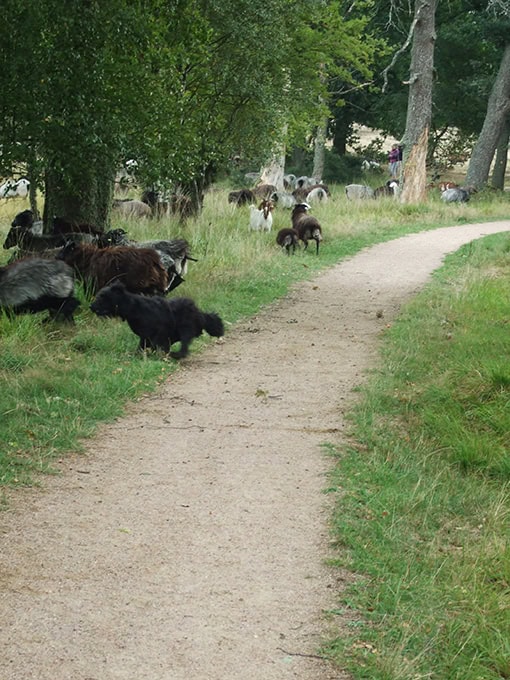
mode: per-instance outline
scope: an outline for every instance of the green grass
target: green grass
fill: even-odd
[[[372,374],[352,414],[352,435],[348,446],[339,451],[329,490],[338,495],[332,530],[339,551],[333,563],[358,575],[354,584],[341,596],[338,611],[354,613],[354,624],[346,637],[331,641],[325,650],[357,678],[377,680],[424,678],[456,680],[493,680],[510,677],[510,310],[509,238],[503,233],[465,247],[448,259],[430,286],[407,306],[397,322],[386,332],[380,368]]]

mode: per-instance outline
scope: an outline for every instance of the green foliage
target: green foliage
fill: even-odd
[[[347,638],[332,642],[328,651],[351,670],[354,678],[382,679],[420,677],[490,679],[508,676],[510,622],[507,613],[510,562],[508,432],[510,428],[508,402],[510,379],[508,372],[508,236],[498,235],[470,244],[448,258],[432,284],[406,307],[398,321],[386,332],[382,369],[373,375],[352,415],[353,430],[349,446],[340,453],[330,490],[339,489],[334,531],[338,544],[347,549],[347,561],[338,561],[359,574],[357,582],[342,595],[343,606],[359,613],[358,625]]]

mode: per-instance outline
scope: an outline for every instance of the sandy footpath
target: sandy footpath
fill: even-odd
[[[154,395],[129,406],[124,417],[102,428],[87,444],[86,454],[62,461],[60,476],[42,478],[42,487],[9,493],[10,510],[0,514],[0,680],[340,680],[347,677],[316,656],[323,637],[344,625],[338,616],[332,619],[323,613],[337,606],[343,576],[324,565],[329,554],[327,476],[331,463],[322,444],[342,442],[343,416],[367,370],[375,364],[382,329],[395,318],[402,304],[424,285],[445,254],[480,236],[510,229],[510,221],[445,228],[406,237],[372,247],[309,281],[298,285],[286,297],[230,330],[224,340],[186,358],[180,369]]]

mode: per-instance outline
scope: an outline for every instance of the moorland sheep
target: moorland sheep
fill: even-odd
[[[250,205],[250,218],[249,229],[257,231],[265,231],[270,232],[272,227],[273,218],[272,214],[273,206],[272,202],[268,200],[263,200],[260,204],[258,208],[254,205]]]
[[[316,254],[319,255],[319,244],[322,240],[322,229],[318,219],[306,214],[311,207],[306,203],[298,203],[294,208],[291,216],[292,224],[292,228],[296,230],[299,240],[305,244],[305,251],[308,247],[308,241],[312,240],[315,241],[316,247]]]
[[[284,188],[289,191],[290,191],[294,190],[296,181],[296,175],[290,173],[285,175],[284,176],[283,180]]]
[[[148,295],[159,294],[164,295],[168,290],[168,275],[157,252],[151,248],[141,249],[124,246],[100,248],[92,244],[78,244],[68,241],[57,257],[70,265],[90,289],[95,292],[117,280],[122,281],[128,290],[135,293],[143,293]]]
[[[276,191],[270,195],[270,199],[273,204],[283,208],[293,208],[297,201],[295,197],[292,193]]]
[[[296,230],[292,228],[283,228],[279,230],[276,239],[276,241],[279,246],[286,249],[287,255],[290,255],[290,250],[294,254],[297,247],[299,243],[299,238],[298,234]]]
[[[470,199],[470,195],[471,191],[467,188],[455,187],[453,188],[449,188],[441,193],[441,200],[447,203],[454,202],[468,202]]]
[[[370,186],[358,184],[351,184],[345,186],[346,197],[350,200],[361,200],[374,197],[374,190]]]
[[[52,319],[62,319],[69,322],[73,322],[73,313],[80,304],[74,296],[74,285],[75,279],[73,270],[66,263],[38,258],[26,258],[0,268],[0,308],[14,314],[25,313],[35,313],[48,310]]]
[[[239,189],[241,190],[231,191],[228,195],[228,202],[236,205],[239,207],[249,204],[255,201],[256,199],[255,195],[252,190],[248,189]]]
[[[277,191],[277,186],[270,184],[261,184],[257,186],[252,190],[256,198],[269,200],[271,194]]]
[[[139,218],[150,217],[152,213],[150,206],[143,202],[138,200],[130,200],[114,199],[112,208],[122,216],[127,218],[134,217]]]
[[[23,178],[18,180],[9,179],[0,185],[0,199],[17,198],[15,197],[25,198],[28,196],[30,183],[27,179]]]
[[[397,197],[399,193],[399,184],[398,180],[388,180],[384,186],[378,187],[374,190],[374,198],[388,197]]]
[[[19,226],[28,229],[30,229],[33,234],[40,235],[43,233],[43,220],[36,220],[33,212],[30,208],[17,214],[14,218],[11,224],[11,227]]]
[[[297,233],[298,237],[304,244],[304,249],[307,249],[309,240],[315,240],[316,244],[316,254],[319,255],[319,245],[322,240],[322,232],[321,225],[315,217],[306,214],[310,207],[307,203],[300,203],[295,206],[291,214],[292,226]]]
[[[122,283],[116,283],[101,290],[91,306],[92,312],[101,317],[118,317],[127,322],[132,331],[139,337],[139,350],[160,349],[177,359],[186,357],[193,339],[200,336],[204,330],[211,336],[220,337],[224,334],[223,322],[217,314],[202,312],[190,298],[174,298],[168,299],[157,297],[150,298],[129,292]],[[180,341],[179,351],[170,352],[171,345]]]
[[[187,265],[188,261],[198,261],[190,255],[190,246],[187,240],[181,238],[166,240],[153,240],[141,242],[134,241],[129,239],[125,230],[119,228],[106,232],[102,237],[98,238],[97,243],[98,247],[121,246],[126,246],[138,248],[153,248],[159,255],[162,263],[167,272],[169,279],[168,291],[172,290],[185,280],[182,277],[187,274]]]
[[[328,200],[328,192],[326,188],[322,186],[317,186],[310,189],[306,195],[306,203],[325,202]]]
[[[12,226],[9,231],[3,244],[3,249],[7,250],[17,245],[21,250],[29,252],[40,252],[59,247],[65,245],[65,236],[56,234],[35,234],[30,227]]]

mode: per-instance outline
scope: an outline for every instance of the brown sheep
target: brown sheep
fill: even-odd
[[[91,244],[76,244],[68,241],[57,257],[69,264],[82,279],[95,292],[115,281],[121,281],[130,292],[152,295],[152,294],[165,294],[168,289],[168,275],[157,252],[151,248],[134,248],[127,246],[100,248]]]
[[[297,232],[298,237],[304,244],[304,249],[307,249],[309,240],[315,240],[316,244],[316,254],[319,255],[319,245],[322,240],[322,234],[321,225],[315,217],[309,216],[308,217],[307,212],[310,207],[307,203],[299,203],[294,208],[291,215],[293,229]]]
[[[287,255],[289,255],[292,248],[292,254],[294,254],[299,241],[299,236],[295,229],[291,228],[283,228],[279,230],[276,239],[276,241],[279,246],[286,249]]]

